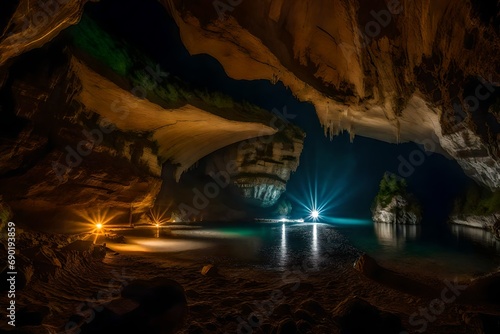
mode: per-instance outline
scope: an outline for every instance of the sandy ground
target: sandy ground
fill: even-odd
[[[291,266],[287,269],[278,270],[222,264],[217,265],[219,274],[216,278],[204,276],[199,271],[207,263],[205,259],[187,261],[191,256],[180,252],[175,254],[130,252],[114,252],[112,243],[107,244],[110,249],[103,260],[75,271],[68,270],[56,280],[36,281],[18,294],[17,301],[19,305],[49,305],[50,313],[44,322],[45,329],[53,333],[65,333],[64,328],[68,327],[72,316],[79,313],[89,315],[100,310],[99,306],[118,297],[121,289],[135,279],[147,279],[160,276],[175,280],[184,287],[189,307],[188,320],[182,328],[181,333],[275,333],[279,323],[286,319],[292,318],[298,321],[305,316],[298,310],[306,309],[311,300],[320,304],[325,313],[309,319],[312,327],[309,333],[339,333],[335,317],[338,304],[350,297],[357,296],[382,310],[394,313],[399,317],[408,333],[416,333],[420,327],[410,323],[410,316],[421,308],[428,308],[432,299],[440,296],[424,297],[399,291],[373,281],[353,268],[353,264],[359,255],[351,246],[345,245],[332,253],[324,255],[324,264],[319,268],[310,268],[306,262]],[[443,312],[434,320],[428,322],[427,333],[475,333],[476,331],[465,322],[469,315],[477,312],[500,315],[498,307],[487,305],[472,305],[455,302],[446,304]],[[447,286],[430,273],[418,276],[415,272],[411,278],[424,282],[439,291]],[[7,328],[3,316],[0,328]],[[39,328],[29,332],[42,333]]]

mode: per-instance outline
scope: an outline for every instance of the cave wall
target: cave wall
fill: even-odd
[[[239,104],[219,94],[202,91],[192,91],[177,78],[171,78],[157,64],[130,45],[115,40],[94,22],[86,17],[75,27],[64,31],[54,38],[42,41],[38,35],[25,35],[31,37],[35,49],[23,48],[23,54],[5,53],[2,65],[0,127],[0,193],[16,214],[17,219],[33,221],[33,217],[50,220],[87,211],[111,208],[115,214],[123,214],[120,222],[128,222],[128,215],[132,213],[134,221],[155,206],[164,206],[158,198],[162,184],[170,184],[162,170],[165,165],[172,168],[172,179],[180,189],[187,186],[180,181],[182,174],[203,158],[237,143],[260,137],[272,138],[269,142],[273,146],[274,135],[279,132],[279,145],[295,144],[303,134],[294,127],[297,138],[286,135],[292,125],[278,128],[269,112],[248,104]],[[6,30],[17,28],[16,15],[24,10],[18,6]],[[51,22],[56,26],[44,33],[49,34],[65,25],[61,22]],[[1,43],[14,47],[6,32]],[[171,202],[178,194],[171,193],[161,201]],[[296,170],[301,149],[297,148]],[[180,195],[179,203],[184,200]]]
[[[333,0],[310,1],[294,0],[287,1],[271,0],[245,1],[224,5],[195,0],[187,2],[176,0],[162,0],[164,5],[179,26],[183,42],[192,54],[207,53],[219,60],[230,77],[237,79],[281,81],[301,100],[312,102],[327,135],[333,136],[346,129],[353,135],[361,135],[389,142],[413,141],[456,159],[468,175],[485,186],[492,188],[500,188],[498,108],[491,108],[499,98],[500,66],[497,55],[500,51],[498,3],[488,7],[483,1],[427,0],[355,1]]]
[[[228,146],[208,156],[206,160],[205,174],[215,178],[226,179],[228,186],[236,196],[243,198],[244,202],[254,207],[269,208],[276,205],[286,190],[286,185],[291,175],[298,168],[303,146],[304,135],[302,131],[289,125],[289,130],[279,134],[285,137],[268,136],[246,141]],[[221,171],[226,172],[222,176]]]
[[[13,117],[21,124],[8,134],[3,127],[0,139],[0,193],[13,210],[21,215],[44,217],[38,213],[55,213],[62,209],[68,213],[85,209],[112,208],[118,211],[127,212],[131,209],[141,211],[152,206],[161,185],[161,164],[157,152],[157,144],[142,133],[121,130],[76,99],[83,89],[81,80],[70,67],[70,55],[63,55],[48,47],[21,57],[11,69],[8,81],[2,91],[3,106],[1,116],[6,127]]]

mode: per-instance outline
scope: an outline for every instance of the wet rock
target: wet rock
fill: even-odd
[[[401,320],[394,314],[380,310],[363,299],[356,297],[352,297],[345,300],[338,305],[334,311],[335,319],[341,327],[343,333],[374,333],[399,334],[403,329],[401,325]]]
[[[208,277],[215,277],[219,276],[218,269],[217,267],[211,264],[207,265],[205,265],[201,270],[201,274]]]
[[[358,258],[355,262],[354,264],[354,268],[368,277],[373,277],[377,275],[382,269],[378,264],[373,258],[366,254],[364,254]]]
[[[382,267],[372,258],[365,253],[354,262],[354,268],[369,278],[390,288],[421,297],[426,296],[424,297],[434,298],[434,296],[439,295],[440,291],[424,284],[419,281],[412,279],[393,271]]]

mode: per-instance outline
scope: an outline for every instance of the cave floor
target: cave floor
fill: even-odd
[[[401,320],[403,327],[410,333],[416,333],[421,326],[410,322],[410,316],[422,308],[428,308],[433,298],[440,296],[419,296],[418,292],[409,294],[375,282],[352,267],[357,257],[351,253],[333,253],[327,266],[318,270],[311,270],[305,266],[293,266],[286,270],[276,270],[242,266],[217,266],[218,273],[215,277],[203,276],[199,270],[207,264],[205,260],[193,261],[182,260],[182,255],[170,258],[163,253],[115,252],[112,244],[107,244],[110,249],[102,262],[98,262],[80,272],[69,272],[55,280],[37,281],[22,292],[18,299],[21,303],[50,306],[51,314],[43,324],[48,331],[60,333],[62,328],[68,328],[71,317],[84,311],[91,322],[94,312],[100,312],[100,305],[119,297],[119,290],[135,279],[148,279],[160,276],[175,280],[184,287],[189,308],[189,316],[180,333],[276,333],[279,323],[294,316],[303,306],[305,301],[312,300],[320,304],[325,313],[314,317],[310,333],[340,333],[335,316],[339,303],[354,296],[364,299],[377,308],[397,315]],[[482,333],[467,320],[474,314],[492,314],[500,317],[500,309],[491,305],[455,303],[446,304],[443,312],[432,321],[427,322],[426,333]],[[447,285],[429,273],[413,273],[412,278],[440,291]],[[252,322],[251,313],[259,314],[260,318]]]

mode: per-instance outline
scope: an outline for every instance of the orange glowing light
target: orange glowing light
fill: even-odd
[[[97,233],[97,234],[101,233],[104,228],[104,225],[108,223],[117,217],[119,213],[110,214],[109,209],[97,209],[93,210],[80,211],[76,213],[83,219],[85,223],[91,225],[91,233]]]
[[[157,227],[159,227],[164,224],[168,222],[169,220],[170,219],[166,218],[166,215],[168,208],[161,212],[157,209],[151,209],[148,216],[153,224]]]

